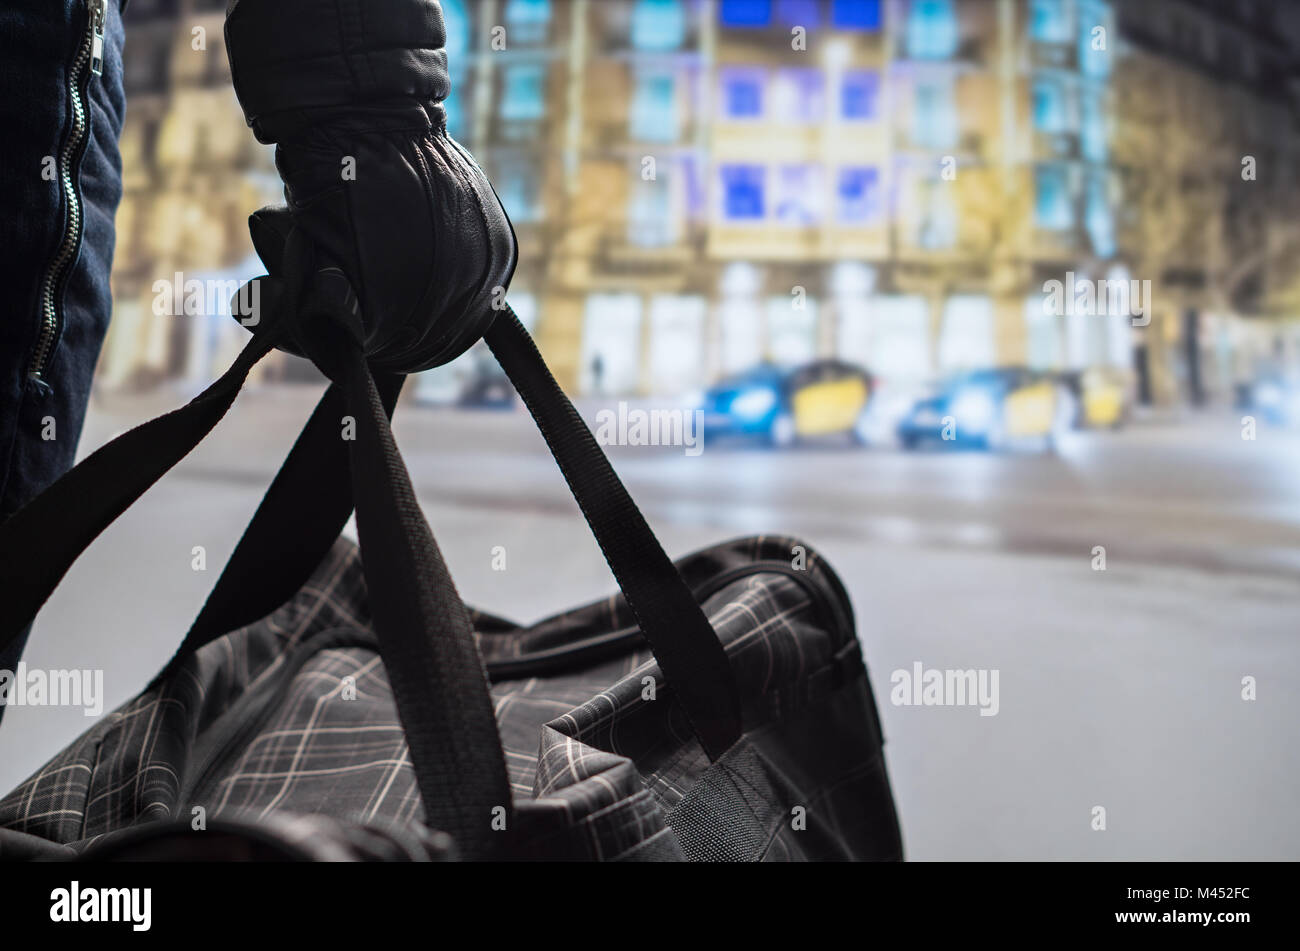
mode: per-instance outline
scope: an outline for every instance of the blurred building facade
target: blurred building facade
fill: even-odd
[[[168,378],[204,383],[237,352],[245,335],[229,317],[224,289],[263,272],[248,239],[247,218],[250,211],[283,198],[271,151],[253,140],[233,93],[223,41],[225,0],[131,0],[126,13],[128,40],[124,62],[128,109],[122,136],[123,196],[117,220],[117,240],[113,276],[114,311],[98,375],[107,386],[139,386]],[[195,281],[209,290],[195,313],[185,313],[185,283]]]
[[[769,359],[788,364],[835,355],[906,381],[964,367],[1016,363],[1045,368],[1115,367],[1155,402],[1215,394],[1261,346],[1277,348],[1279,319],[1300,312],[1300,302],[1286,285],[1287,262],[1300,259],[1271,224],[1296,196],[1293,116],[1285,80],[1286,52],[1260,12],[1245,18],[1193,0],[1118,5],[1103,0],[443,0],[453,84],[447,123],[487,169],[518,229],[522,257],[510,296],[565,386],[580,393],[671,395]],[[231,93],[221,37],[221,0],[134,0],[127,9],[132,77],[124,155],[128,176],[115,281],[118,305],[104,369],[110,382],[150,372],[209,376],[238,333],[186,318],[159,321],[149,310],[152,282],[176,270],[256,274],[243,224],[249,210],[279,197],[269,153],[252,141]],[[1044,284],[1068,277],[1096,281],[1151,280],[1150,325],[1136,329],[1128,314],[1058,314],[1044,306]],[[1169,23],[1192,23],[1249,51],[1259,71],[1223,79],[1230,53],[1207,63],[1160,32]],[[1211,100],[1225,125],[1198,151]],[[1170,214],[1185,216],[1185,241],[1167,241]],[[1240,158],[1257,157],[1257,179],[1244,183]],[[1222,210],[1208,238],[1204,204]],[[1181,151],[1156,154],[1178,131]],[[195,27],[205,27],[206,50],[195,49]]]
[[[1139,384],[1158,402],[1222,400],[1251,376],[1297,365],[1300,348],[1294,321],[1300,309],[1300,151],[1297,141],[1296,26],[1300,5],[1262,0],[1153,0],[1116,5],[1125,48],[1116,83],[1114,150],[1123,172],[1123,243],[1133,271],[1151,279],[1158,292],[1153,322],[1139,334],[1135,356]]]

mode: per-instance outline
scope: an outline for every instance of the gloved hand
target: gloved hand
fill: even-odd
[[[266,209],[253,220],[255,244],[273,276],[302,281],[306,275],[279,275],[281,245],[291,226],[307,236],[316,253],[312,268],[341,267],[359,300],[366,355],[374,369],[410,373],[446,363],[471,346],[491,326],[514,271],[518,247],[510,223],[486,177],[468,152],[446,134],[443,101],[450,91],[441,8],[434,0],[234,0],[228,11],[225,32],[236,94],[259,141],[276,144],[276,164],[285,185],[287,210]]]

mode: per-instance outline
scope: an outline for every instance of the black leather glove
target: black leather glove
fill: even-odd
[[[276,163],[285,185],[287,209],[265,209],[253,217],[254,243],[273,276],[306,281],[310,275],[279,274],[282,241],[293,227],[307,237],[315,252],[311,268],[339,267],[347,276],[359,300],[366,356],[375,369],[409,373],[444,364],[459,355],[484,334],[501,306],[516,264],[517,245],[509,220],[481,169],[465,149],[446,134],[443,101],[450,91],[441,8],[435,0],[232,0],[225,31],[236,94],[259,141],[276,144]]]

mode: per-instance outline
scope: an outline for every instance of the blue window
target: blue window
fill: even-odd
[[[520,64],[506,67],[503,74],[504,86],[500,110],[501,118],[514,121],[524,121],[541,119],[545,111],[545,100],[544,93],[545,71],[541,65],[526,65]]]
[[[820,25],[821,21],[817,0],[778,0],[778,16],[783,23],[793,26],[802,26],[806,28],[812,28]]]
[[[680,48],[684,42],[686,31],[686,19],[681,0],[638,0],[633,12],[631,34],[633,47],[645,50],[672,50]]]
[[[505,20],[508,30],[508,41],[517,41],[523,43],[542,43],[546,38],[551,17],[551,0],[507,0],[505,8]]]
[[[1108,155],[1108,132],[1105,113],[1100,96],[1094,93],[1088,93],[1083,96],[1081,103],[1081,146],[1083,155],[1088,161],[1105,162]]]
[[[1067,43],[1071,40],[1071,27],[1066,0],[1031,0],[1029,18],[1029,33],[1032,38],[1042,42],[1058,44]]]
[[[1106,182],[1103,176],[1096,175],[1089,177],[1086,194],[1085,217],[1085,226],[1094,250],[1097,255],[1104,258],[1112,256],[1116,250],[1113,217]]]
[[[671,244],[676,240],[677,232],[676,222],[672,214],[671,191],[667,177],[661,176],[655,181],[638,180],[631,195],[628,213],[628,238],[631,244],[643,247],[663,247]]]
[[[824,118],[825,75],[818,69],[779,69],[774,80],[772,92],[771,114],[780,121],[795,123],[820,122]]]
[[[1070,193],[1067,169],[1059,165],[1043,165],[1035,168],[1035,220],[1038,227],[1049,230],[1068,230],[1074,226],[1074,211]]]
[[[763,97],[764,77],[762,71],[745,69],[727,69],[722,72],[722,102],[723,114],[729,118],[757,118],[763,114]]]
[[[831,16],[833,26],[842,29],[879,30],[881,25],[881,7],[880,0],[833,0]]]
[[[449,64],[453,69],[460,58],[470,47],[470,22],[463,0],[442,0],[442,11],[446,34],[445,48],[447,52]]]
[[[951,81],[918,81],[915,88],[915,96],[912,117],[912,139],[916,145],[932,148],[946,148],[956,144],[958,137],[958,120],[954,102]]]
[[[1099,78],[1107,77],[1111,70],[1110,46],[1112,35],[1109,7],[1094,0],[1079,0],[1078,12],[1079,18],[1079,31],[1078,50],[1080,69],[1086,75]]]
[[[747,221],[762,220],[765,216],[765,170],[763,166],[750,164],[722,165],[720,170],[723,189],[723,214],[726,219],[736,221]]]
[[[671,73],[642,73],[637,76],[631,111],[631,135],[634,140],[650,142],[669,142],[678,139],[679,125],[676,105],[675,82]]]
[[[838,201],[837,218],[840,223],[850,225],[867,223],[877,220],[881,213],[878,169],[873,166],[843,167],[839,173],[837,193]]]
[[[520,222],[532,222],[540,219],[541,215],[540,193],[537,168],[535,164],[525,159],[510,159],[501,163],[497,180],[499,196],[503,206],[513,221]]]
[[[841,114],[845,120],[874,120],[878,118],[879,74],[874,71],[856,71],[846,74],[842,87]]]
[[[821,168],[812,164],[782,165],[777,171],[775,210],[775,219],[784,224],[798,226],[809,226],[819,221],[822,216],[823,192]]]
[[[722,25],[737,27],[762,27],[770,25],[772,14],[771,0],[722,0],[720,12]]]
[[[461,105],[461,96],[458,90],[453,86],[451,94],[444,100],[443,105],[445,110],[447,131],[450,136],[459,139],[463,138],[465,133],[464,122],[464,111]]]
[[[1042,78],[1033,83],[1033,119],[1034,127],[1042,132],[1055,133],[1066,132],[1070,124],[1064,83],[1056,78]]]
[[[906,36],[908,53],[911,57],[921,59],[943,59],[951,56],[956,52],[958,44],[958,27],[956,13],[952,0],[912,0],[906,24]]]

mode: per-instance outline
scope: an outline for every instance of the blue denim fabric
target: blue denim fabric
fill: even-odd
[[[45,174],[50,156],[56,161],[73,123],[73,66],[90,25],[88,0],[4,0],[0,15],[0,126],[4,130],[3,173],[0,177],[0,285],[7,289],[0,315],[0,518],[8,516],[72,466],[85,415],[92,376],[111,314],[110,275],[114,245],[114,219],[122,188],[118,142],[125,111],[122,69],[123,29],[118,0],[107,0],[103,75],[90,75],[83,92],[90,126],[83,154],[72,159],[73,178],[83,209],[78,251],[58,298],[62,329],[40,380],[29,378],[28,371],[42,323],[40,301],[42,280],[65,231],[68,209],[58,177]],[[0,669],[13,669],[24,646],[21,641],[0,655]],[[55,439],[46,439],[51,420]]]

